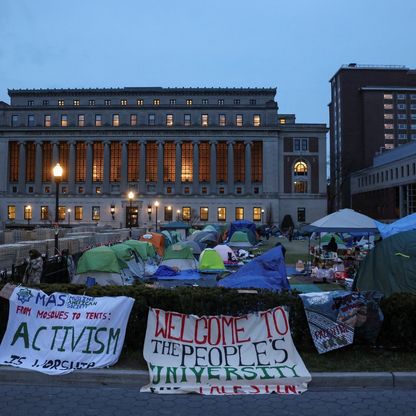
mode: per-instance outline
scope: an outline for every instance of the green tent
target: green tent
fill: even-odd
[[[341,237],[336,234],[333,234],[329,233],[324,235],[321,237],[321,244],[324,245],[328,244],[330,241],[332,237],[334,237],[337,244],[338,245],[345,245],[345,244]]]
[[[180,259],[194,259],[193,253],[191,247],[181,242],[179,242],[169,246],[166,250],[164,255],[163,260]]]
[[[92,271],[100,272],[119,273],[121,270],[121,266],[115,253],[110,247],[104,246],[93,248],[83,253],[78,262],[77,269],[78,274],[91,272]]]
[[[120,264],[123,268],[127,268],[127,264],[130,260],[134,259],[133,251],[132,247],[128,245],[123,243],[119,243],[111,246],[110,247],[116,255],[117,258]]]
[[[250,241],[247,233],[243,231],[237,231],[233,233],[229,242],[229,246],[238,247],[252,247],[253,245]]]
[[[208,225],[206,226],[201,230],[204,231],[212,231],[218,233],[218,230],[212,225]]]
[[[361,264],[357,273],[354,283],[353,288],[360,291],[373,290],[380,291],[387,297],[394,293],[409,293],[416,294],[416,230],[399,233],[378,242],[375,246],[369,253]]]
[[[198,271],[202,273],[217,273],[222,272],[226,270],[222,259],[218,252],[213,249],[207,248],[202,251],[199,260]]]
[[[156,253],[154,248],[152,244],[147,242],[135,240],[127,240],[123,243],[131,247],[140,257],[143,261],[147,261],[149,257],[152,258],[156,256]]]

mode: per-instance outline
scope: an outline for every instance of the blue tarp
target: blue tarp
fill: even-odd
[[[173,275],[158,275],[154,274],[153,276],[157,278],[157,280],[197,280],[201,278],[202,276],[200,273],[194,270],[183,270]]]
[[[243,220],[237,220],[239,221],[235,221],[231,222],[230,229],[227,237],[227,241],[229,241],[234,232],[239,231],[245,231],[246,229],[250,230],[256,237],[256,226],[253,221]]]
[[[220,281],[218,285],[223,287],[232,288],[256,288],[273,290],[277,291],[283,289],[291,289],[287,277],[286,268],[281,248],[280,246],[271,249],[257,258],[255,258],[236,272]]]
[[[375,221],[379,231],[382,237],[386,238],[398,233],[407,231],[416,230],[416,212],[400,219],[390,224],[386,224],[376,221]]]

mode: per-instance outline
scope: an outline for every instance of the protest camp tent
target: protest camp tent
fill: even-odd
[[[281,246],[273,248],[259,256],[255,258],[250,262],[243,266],[234,273],[226,277],[217,284],[222,287],[233,288],[254,288],[267,289],[276,291],[284,289],[291,289],[287,277],[286,268]]]
[[[208,245],[213,244],[211,245],[216,245],[218,241],[218,233],[215,231],[196,231],[187,239],[195,241],[199,243],[204,243]]]
[[[227,242],[229,246],[234,247],[244,247],[248,248],[253,246],[253,245],[250,241],[247,233],[243,231],[235,231],[232,235],[228,242]]]
[[[71,283],[78,284],[85,284],[89,278],[94,279],[97,284],[102,285],[125,285],[129,278],[124,273],[123,268],[118,259],[114,251],[110,247],[104,246],[99,247],[93,248],[83,253],[78,262],[76,274]]]
[[[238,261],[236,256],[234,252],[228,245],[224,244],[220,244],[213,248],[221,257],[225,265],[227,265],[227,263],[234,263]]]
[[[205,243],[201,243],[193,240],[185,240],[181,242],[190,247],[191,247],[193,255],[197,255],[197,256],[201,254],[202,250],[206,248],[206,244]]]
[[[151,243],[154,247],[156,251],[159,256],[163,257],[165,249],[165,238],[163,234],[152,232],[150,232],[145,234],[140,237],[140,241],[143,241]]]
[[[154,246],[150,243],[144,241],[140,241],[131,239],[132,240],[127,240],[123,243],[128,245],[133,248],[143,261],[146,261],[155,257],[156,256],[156,252]]]
[[[254,222],[246,220],[239,220],[231,222],[230,227],[228,234],[228,240],[229,242],[231,238],[235,232],[239,231],[243,231],[250,230],[255,237],[256,239],[256,226]]]
[[[361,291],[374,290],[382,292],[385,296],[389,296],[394,293],[411,293],[416,294],[416,231],[412,230],[395,234],[378,242],[366,257],[360,266],[354,281],[353,288]]]
[[[179,242],[168,247],[165,252],[161,265],[162,265],[178,269],[179,270],[196,270],[197,263],[190,247],[182,242]]]
[[[226,270],[223,261],[221,257],[216,250],[208,248],[204,249],[199,258],[198,271],[202,273],[218,273],[222,272]]]
[[[386,238],[398,233],[412,230],[416,230],[416,213],[413,213],[394,222],[389,224],[386,224],[376,221],[377,226],[382,238]]]
[[[130,273],[134,277],[142,278],[144,275],[144,263],[140,257],[135,253],[133,248],[129,245],[123,243],[119,243],[111,246],[110,247],[116,255],[118,259],[119,263],[123,269],[124,273],[128,276]]]

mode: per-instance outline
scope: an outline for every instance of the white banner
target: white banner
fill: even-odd
[[[197,316],[165,311],[158,309],[150,309],[149,314],[144,349],[144,356],[149,368],[150,383],[141,389],[142,392],[169,393],[186,393],[193,392],[210,395],[233,394],[260,394],[271,393],[298,394],[306,390],[311,377],[293,343],[288,322],[288,315],[282,306],[269,310],[237,317],[231,316]]]
[[[20,286],[15,288],[9,300],[10,304],[8,326],[0,347],[0,364],[34,370],[53,375],[69,373],[76,369],[98,368],[112,365],[116,363],[122,350],[128,318],[135,299],[124,297],[93,297],[55,292],[49,295],[39,290]]]

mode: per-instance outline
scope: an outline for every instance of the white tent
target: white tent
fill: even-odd
[[[313,232],[352,232],[375,233],[379,230],[378,229],[374,219],[359,213],[351,209],[341,209],[341,210],[326,216],[303,228],[304,231]]]

